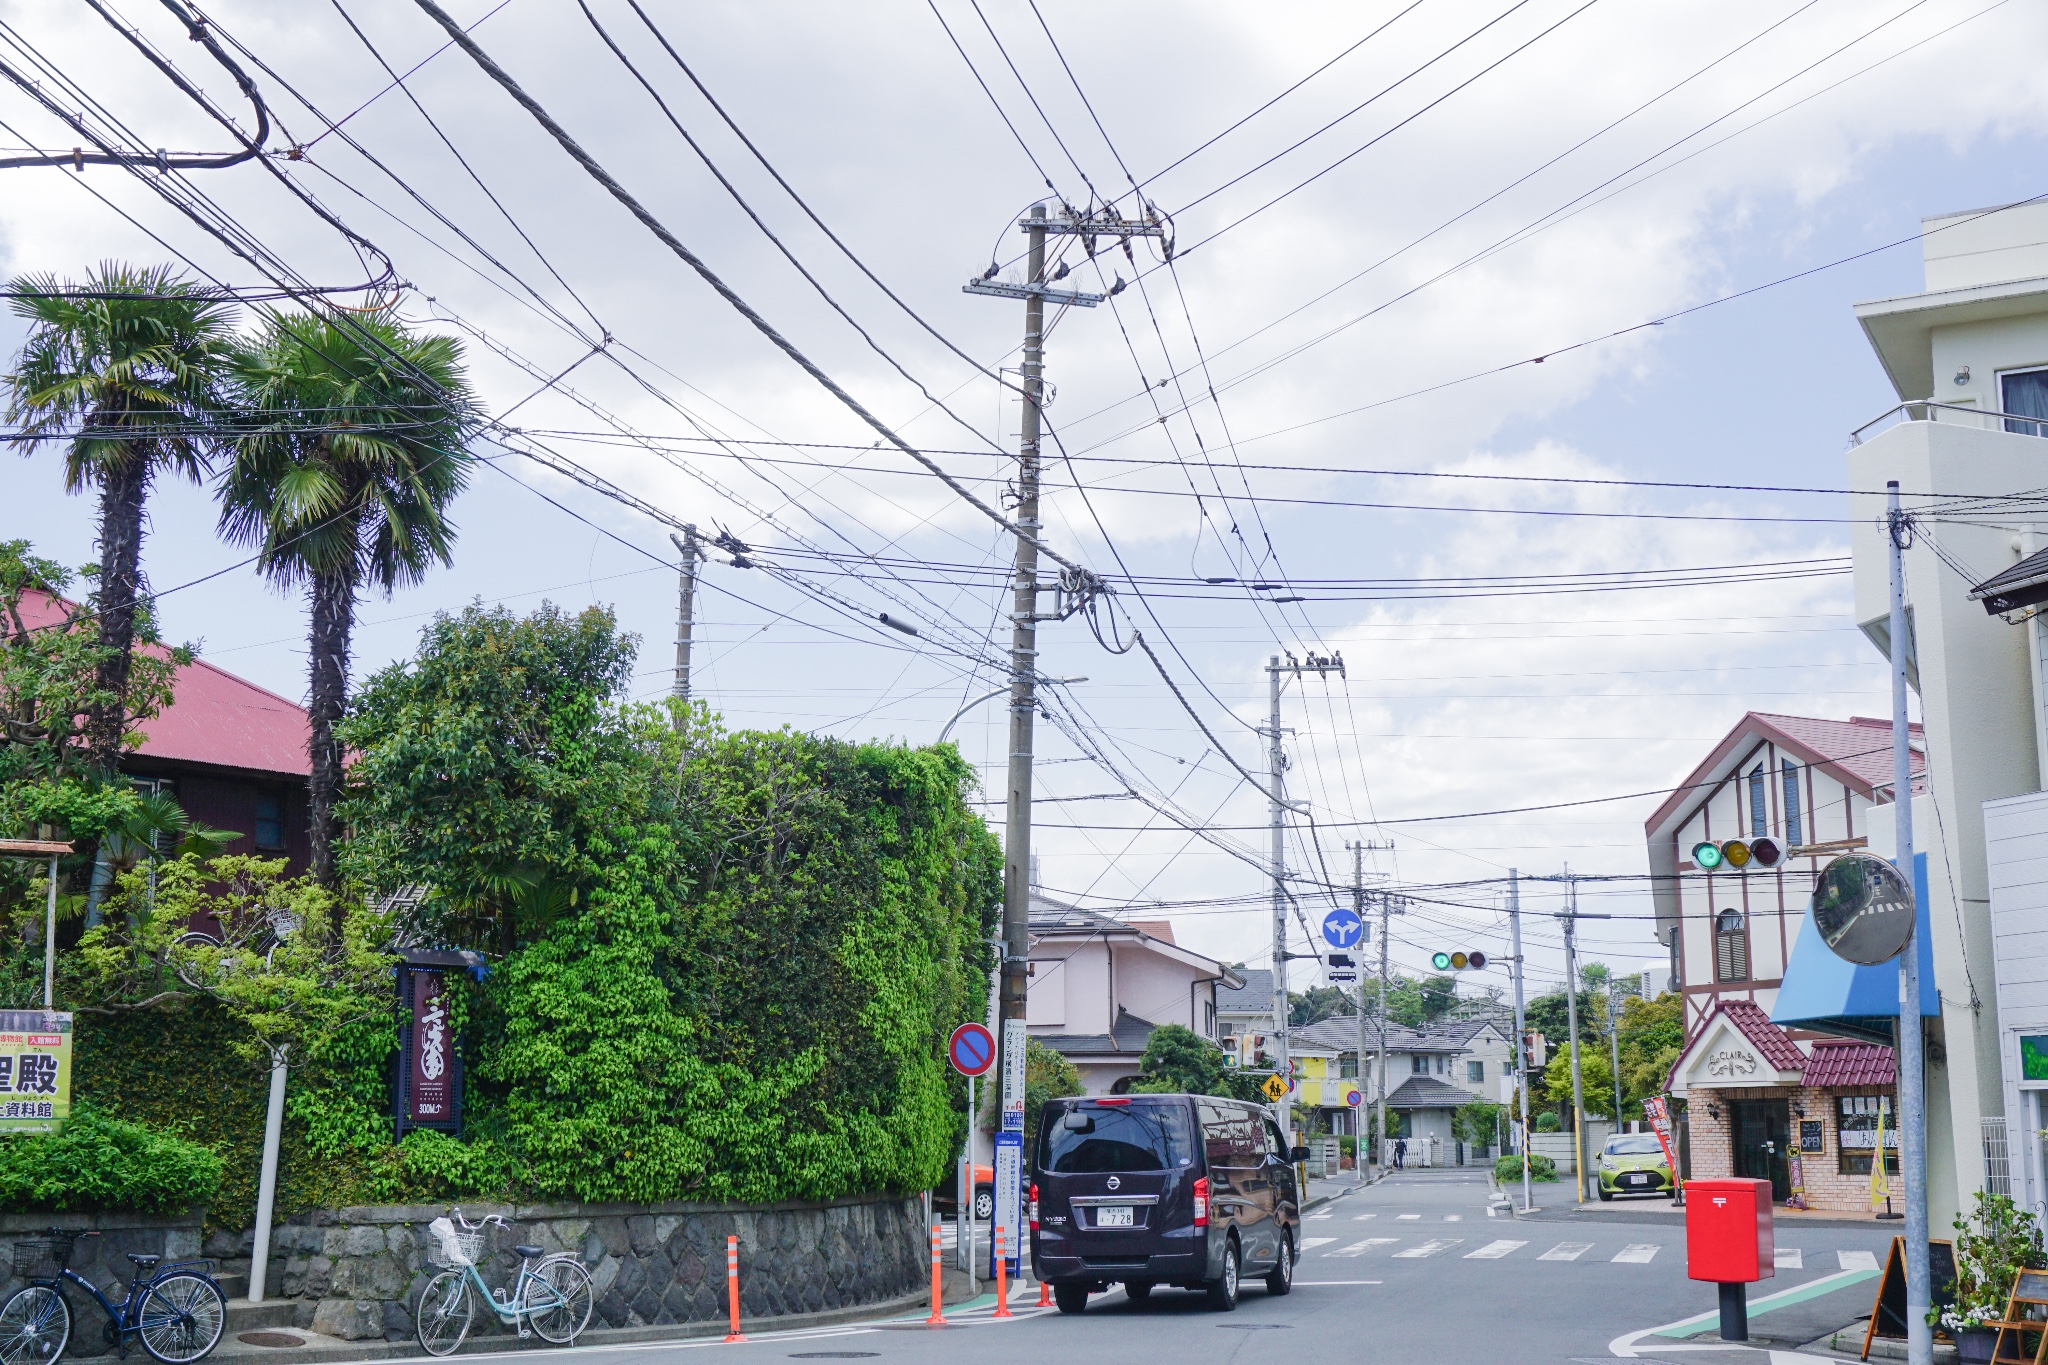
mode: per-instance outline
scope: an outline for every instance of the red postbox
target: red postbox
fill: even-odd
[[[1718,1284],[1723,1340],[1747,1341],[1746,1284],[1775,1276],[1774,1224],[1771,1186],[1768,1180],[1740,1179],[1697,1179],[1686,1182],[1687,1269],[1689,1278]]]

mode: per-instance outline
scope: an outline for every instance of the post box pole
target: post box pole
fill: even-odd
[[[1746,1284],[1738,1283],[1719,1283],[1720,1338],[1725,1341],[1740,1342],[1748,1340]]]

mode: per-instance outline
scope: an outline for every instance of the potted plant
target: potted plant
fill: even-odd
[[[1978,1191],[1973,1214],[1954,1220],[1954,1299],[1929,1310],[1929,1324],[1944,1329],[1956,1338],[1960,1365],[1989,1365],[1996,1337],[1996,1328],[1985,1325],[2002,1319],[2017,1273],[2024,1268],[2048,1268],[2048,1250],[2044,1250],[2042,1233],[2031,1213],[2018,1208],[2008,1196]]]

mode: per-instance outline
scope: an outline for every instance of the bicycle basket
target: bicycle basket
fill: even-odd
[[[428,1226],[429,1237],[426,1255],[431,1264],[446,1267],[461,1267],[479,1263],[486,1256],[485,1229],[458,1230],[448,1218],[434,1219]]]
[[[72,1236],[21,1239],[13,1244],[13,1265],[15,1275],[25,1279],[53,1279],[58,1277],[69,1261],[75,1240]]]

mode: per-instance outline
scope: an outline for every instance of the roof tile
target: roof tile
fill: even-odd
[[[1814,1042],[1802,1084],[1817,1087],[1892,1086],[1896,1084],[1896,1056],[1890,1046],[1844,1040],[1825,1039]]]

